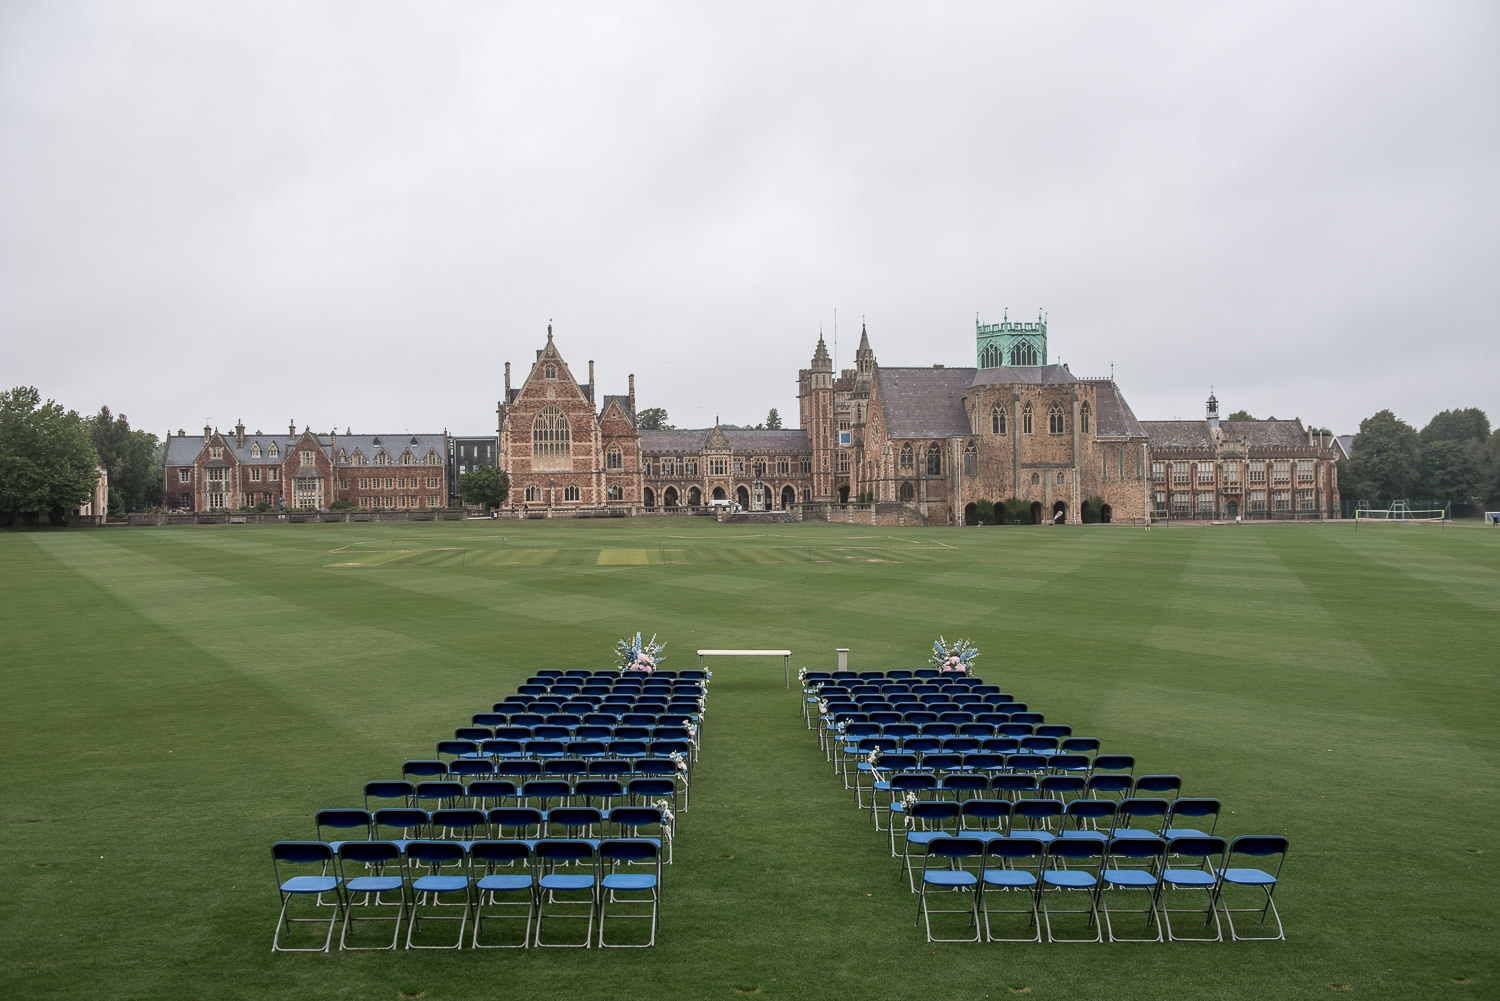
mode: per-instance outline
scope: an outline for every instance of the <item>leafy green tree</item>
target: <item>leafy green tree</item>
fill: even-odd
[[[1491,426],[1487,414],[1479,408],[1468,408],[1457,410],[1445,410],[1434,416],[1418,434],[1422,446],[1439,441],[1455,441],[1485,443],[1491,434]]]
[[[773,407],[769,410],[764,423],[764,429],[777,430],[782,429],[782,422],[778,409]]]
[[[1353,442],[1350,469],[1352,477],[1350,496],[1360,499],[1394,499],[1408,497],[1419,484],[1421,473],[1418,436],[1415,430],[1388,410],[1383,410],[1361,422],[1360,429]]]
[[[116,418],[105,405],[89,422],[89,431],[101,465],[108,472],[110,493],[109,506],[111,514],[143,510],[161,503],[163,484],[160,442],[154,434],[131,430],[127,417],[123,414]]]
[[[1252,421],[1256,419],[1247,411],[1242,409],[1229,415],[1225,420],[1236,421]]]
[[[459,498],[466,504],[483,507],[487,510],[501,506],[508,497],[510,486],[509,478],[507,473],[494,467],[481,466],[459,476],[458,483]]]
[[[1421,494],[1437,499],[1447,499],[1459,504],[1472,503],[1483,494],[1481,463],[1482,446],[1472,442],[1440,440],[1424,444],[1421,449]]]
[[[97,479],[98,458],[84,420],[76,413],[48,400],[44,405],[35,387],[17,387],[0,394],[0,519],[5,523],[46,514],[55,524],[65,520],[66,512],[89,499]]]
[[[657,407],[644,409],[637,414],[636,426],[638,430],[672,430],[676,427],[668,421],[667,410]]]
[[[995,511],[993,503],[986,499],[981,498],[975,502],[975,520],[977,524],[982,526],[994,524],[995,519]]]

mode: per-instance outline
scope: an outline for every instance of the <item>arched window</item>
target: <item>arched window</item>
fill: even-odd
[[[898,494],[900,502],[912,502],[915,498],[915,489],[912,483],[908,481],[903,481],[900,485]]]
[[[1064,415],[1062,407],[1056,403],[1052,403],[1048,409],[1049,434],[1056,435],[1064,434],[1065,428]]]
[[[621,486],[617,485],[610,485],[607,490],[607,496],[610,501],[619,501],[623,499],[623,490]]]
[[[557,379],[557,369],[555,365],[549,364],[545,366],[544,376],[548,381]]]
[[[974,442],[971,440],[966,443],[963,454],[963,471],[965,475],[972,476],[977,474],[977,448]]]
[[[577,502],[580,498],[580,491],[578,485],[567,485],[564,489],[564,500],[570,502]]]
[[[1090,434],[1090,426],[1091,408],[1087,401],[1082,403],[1080,411],[1080,430],[1082,434]]]
[[[1040,364],[1038,353],[1034,345],[1024,342],[1019,342],[1012,347],[1010,354],[1010,365],[1015,366],[1035,366]]]
[[[985,346],[982,352],[981,359],[981,367],[985,368],[998,367],[1003,364],[1002,352],[997,345],[992,343]]]
[[[1032,407],[1029,401],[1024,405],[1022,414],[1023,432],[1028,435],[1033,433]]]
[[[938,444],[934,443],[928,447],[927,456],[927,471],[929,475],[940,475],[942,471],[941,450]]]
[[[900,468],[904,470],[911,470],[913,467],[913,451],[910,443],[904,443],[901,449],[900,456]]]
[[[1005,435],[1007,431],[1006,415],[1004,409],[998,404],[992,409],[991,419],[992,433],[1000,435]]]
[[[533,425],[533,464],[538,467],[559,468],[571,455],[570,429],[566,415],[557,405],[547,404],[538,414]]]
[[[535,485],[528,485],[525,489],[524,499],[528,503],[537,503],[541,501],[541,490],[539,486]]]
[[[610,470],[621,470],[623,467],[623,456],[621,450],[617,447],[611,446],[606,455],[606,468]]]

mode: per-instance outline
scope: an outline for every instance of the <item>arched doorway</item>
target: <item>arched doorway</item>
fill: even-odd
[[[994,517],[996,525],[1002,525],[1006,524],[1006,511],[1004,503],[994,503]]]
[[[643,499],[645,508],[650,509],[654,508],[655,504],[655,494],[653,489],[648,487],[644,491]]]
[[[1058,501],[1053,504],[1051,515],[1051,520],[1053,524],[1062,524],[1067,522],[1067,504],[1062,501]]]
[[[1226,518],[1231,519],[1235,518],[1239,515],[1238,502],[1233,500],[1226,501],[1225,510],[1225,514]]]
[[[713,490],[713,500],[723,500],[727,499],[724,489],[721,487],[715,487]]]
[[[702,500],[701,489],[697,486],[689,487],[688,494],[688,507],[696,508],[702,505]]]
[[[667,487],[663,494],[663,506],[668,509],[675,508],[679,506],[678,502],[679,500],[677,491],[675,487]]]
[[[978,518],[977,514],[978,508],[976,503],[970,502],[965,506],[964,513],[964,525],[971,526],[978,524]]]
[[[1037,525],[1042,523],[1043,515],[1043,511],[1041,503],[1035,501],[1030,504],[1030,524]]]
[[[749,509],[749,494],[748,489],[742,485],[736,488],[736,501],[741,509]]]
[[[1101,523],[1110,523],[1112,520],[1112,507],[1108,504],[1102,504],[1100,511],[1100,519]]]
[[[841,504],[847,504],[849,500],[849,487],[846,485],[842,485],[838,491],[839,499]]]
[[[780,506],[782,510],[788,510],[795,502],[795,492],[793,486],[786,485],[781,492]]]

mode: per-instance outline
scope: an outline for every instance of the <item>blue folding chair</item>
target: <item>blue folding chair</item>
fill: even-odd
[[[533,944],[538,947],[592,947],[597,899],[597,852],[594,844],[588,841],[568,839],[541,839],[532,846],[533,858],[539,868],[537,906]],[[584,934],[575,941],[543,941],[544,929],[550,917],[553,928],[560,921],[567,923],[584,921]]]
[[[1222,805],[1218,799],[1209,797],[1179,798],[1171,802],[1165,821],[1164,837],[1169,840],[1178,837],[1195,836],[1204,837],[1213,836]],[[1177,825],[1188,822],[1195,823],[1197,827],[1181,827]]]
[[[472,903],[472,880],[469,873],[466,845],[455,841],[415,840],[405,845],[411,908],[405,945],[406,949],[457,949],[462,946]],[[424,923],[458,923],[457,937],[451,945],[422,943],[417,941]]]
[[[1038,895],[1039,907],[1048,942],[1102,942],[1102,933],[1096,909],[1096,896],[1100,886],[1100,874],[1105,848],[1104,843],[1089,839],[1069,838],[1055,838],[1047,844],[1047,854],[1040,876]],[[1067,937],[1056,932],[1053,926],[1053,916],[1064,915],[1086,916],[1086,927],[1093,930],[1091,938]],[[1066,908],[1049,903],[1052,899],[1082,895],[1087,904],[1080,908]]]
[[[940,837],[929,841],[923,860],[922,878],[918,892],[918,911],[916,922],[922,923],[928,942],[958,942],[979,941],[981,933],[978,906],[979,873],[984,866],[985,844],[978,838]],[[968,934],[962,937],[935,937],[931,920],[934,915],[960,915],[967,916]],[[957,895],[964,902],[960,907],[935,908],[929,897]]]
[[[518,840],[478,840],[469,845],[469,860],[475,888],[474,923],[471,944],[473,948],[527,948],[530,944],[536,905],[536,881],[531,865],[531,850],[526,842]],[[509,941],[485,940],[486,923],[503,925],[520,923],[522,929],[517,941],[513,935]]]
[[[989,838],[985,846],[985,864],[981,876],[979,909],[982,916],[986,941],[1041,942],[1042,925],[1038,919],[1037,904],[1038,872],[1046,855],[1046,843],[1036,838],[1014,836]],[[1029,935],[1023,938],[997,935],[992,924],[992,917],[998,915],[1016,916],[1024,914],[1028,917]],[[992,902],[999,896],[1025,899],[1025,906],[1016,908],[995,907]]]
[[[912,892],[917,892],[916,875],[912,864],[914,856],[924,854],[928,845],[938,838],[957,836],[961,813],[961,805],[951,800],[933,800],[911,799],[905,805],[903,820],[905,828],[902,856],[902,868]],[[891,830],[894,839],[895,826],[893,822]]]
[[[659,923],[659,906],[662,877],[660,845],[655,840],[636,838],[608,838],[600,841],[597,848],[600,871],[598,888],[597,943],[601,948],[642,948],[654,946]],[[612,924],[645,922],[648,930],[646,941],[608,941],[605,931]]]
[[[273,869],[278,887],[280,906],[272,947],[272,952],[328,952],[333,932],[343,914],[342,884],[336,873],[335,853],[325,842],[283,841],[272,845]],[[317,946],[286,946],[281,944],[281,933],[293,934],[294,926],[308,924],[325,928],[323,943]],[[310,897],[314,907],[323,894],[332,894],[336,903],[328,908],[328,917],[294,917],[294,901]]]
[[[336,852],[338,874],[343,884],[346,899],[339,948],[346,951],[376,951],[395,950],[399,941],[401,926],[407,911],[406,881],[402,872],[402,853],[399,845],[389,841],[347,841],[340,844]],[[351,945],[351,934],[358,924],[377,924],[389,922],[392,926],[390,941],[383,945]]]
[[[1283,926],[1273,899],[1289,843],[1285,836],[1261,835],[1243,835],[1235,838],[1229,843],[1220,872],[1217,900],[1234,940],[1281,940],[1285,938]],[[1274,922],[1274,934],[1242,934],[1245,923],[1237,924],[1234,917],[1238,915],[1258,915],[1257,925],[1264,929],[1268,915]],[[1243,887],[1256,895],[1256,906],[1241,905],[1234,898],[1239,894],[1230,887]],[[1258,866],[1245,864],[1253,860]]]
[[[1163,941],[1162,925],[1157,919],[1157,900],[1165,858],[1166,844],[1160,837],[1122,837],[1113,839],[1108,843],[1100,876],[1100,888],[1097,894],[1098,911],[1110,941]],[[1150,934],[1144,937],[1134,937],[1117,933],[1113,926],[1112,914],[1142,914]],[[1144,894],[1146,899],[1142,907],[1134,909],[1116,907],[1111,911],[1110,902],[1131,893]]]
[[[1222,930],[1216,906],[1219,877],[1227,844],[1220,836],[1177,836],[1167,841],[1165,865],[1161,872],[1157,903],[1163,930],[1168,941],[1222,941]],[[1202,918],[1200,932],[1193,935],[1174,927],[1172,915],[1193,914]],[[1203,894],[1201,907],[1188,907],[1174,905],[1180,894],[1189,897],[1199,893]]]

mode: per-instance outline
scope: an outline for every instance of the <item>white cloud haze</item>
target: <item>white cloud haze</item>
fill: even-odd
[[[522,377],[553,320],[558,347],[580,379],[594,359],[602,393],[622,393],[635,372],[640,407],[664,406],[678,426],[760,422],[772,406],[796,426],[795,378],[823,332],[850,368],[862,318],[883,365],[974,364],[974,322],[1048,314],[1051,354],[1081,376],[1114,374],[1141,419],[1199,418],[1211,386],[1224,407],[1349,431],[1383,407],[1420,428],[1438,410],[1478,405],[1497,419],[1493,309],[1500,228],[1500,7],[1487,3],[1051,4],[557,4],[13,0],[0,6],[0,321],[5,343],[2,388],[26,384],[87,415],[105,404],[149,432],[234,425],[490,434],[508,360]]]

